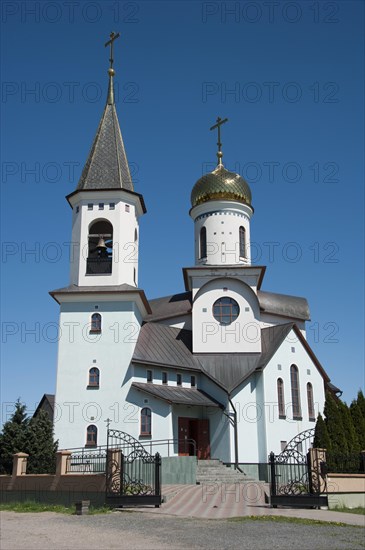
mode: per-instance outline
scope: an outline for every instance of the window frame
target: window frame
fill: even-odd
[[[85,446],[88,447],[96,447],[97,445],[98,430],[96,425],[92,424],[87,426],[86,433],[86,441]],[[96,428],[93,431],[92,428]]]
[[[316,421],[314,402],[313,386],[311,382],[308,382],[306,386],[307,393],[307,397],[308,415],[310,421]]]
[[[99,368],[94,366],[89,369],[89,375],[88,384],[88,388],[99,388],[100,386],[100,372]],[[96,381],[92,381],[92,377],[96,377]],[[92,371],[97,371],[97,373],[92,373]]]
[[[153,383],[153,370],[151,369],[147,369],[146,372],[146,382],[149,383]]]
[[[192,388],[196,388],[196,377],[195,375],[191,375],[190,380],[191,389]]]
[[[206,259],[207,257],[207,234],[206,227],[204,226],[200,228],[199,237],[199,259]]]
[[[300,395],[300,389],[299,370],[296,364],[292,364],[290,368],[291,393],[292,401],[292,407],[293,419],[298,420],[302,420],[301,404]]]
[[[277,380],[277,391],[278,405],[278,409],[279,419],[286,419],[285,406],[284,387],[284,383],[282,378],[280,376]]]
[[[239,257],[242,258],[246,258],[246,230],[244,226],[240,226],[239,229]]]
[[[182,387],[182,382],[183,382],[182,378],[182,374],[181,373],[177,373],[176,376],[176,384],[178,387]]]
[[[166,371],[162,371],[161,376],[161,381],[163,385],[168,385],[168,373]]]
[[[213,304],[212,309],[212,313],[215,320],[222,326],[228,326],[237,320],[240,314],[240,307],[237,301],[232,298],[228,296],[222,296],[216,300]],[[228,317],[230,318],[229,322],[223,322],[222,319]],[[233,312],[233,307],[237,307],[238,310],[236,315]],[[229,308],[229,313],[224,313],[223,308]],[[218,313],[215,312],[215,308],[220,308]]]
[[[141,409],[140,416],[140,436],[144,436],[144,437],[153,435],[152,434],[152,411],[150,407],[144,407]]]
[[[95,312],[91,315],[90,328],[90,333],[96,334],[100,334],[102,331],[102,316],[99,312]]]

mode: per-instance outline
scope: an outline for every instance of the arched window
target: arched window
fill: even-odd
[[[291,387],[292,402],[293,418],[297,419],[301,418],[300,391],[299,384],[299,373],[298,369],[296,365],[291,365],[290,369]]]
[[[200,258],[206,258],[207,256],[207,243],[206,228],[204,227],[202,227],[200,231]]]
[[[95,367],[94,367],[89,370],[89,386],[98,387],[99,387],[100,375],[99,369]]]
[[[242,226],[240,226],[239,231],[239,256],[241,257],[245,257],[246,255],[246,243],[245,228]]]
[[[284,390],[284,384],[282,379],[278,377],[277,384],[278,405],[279,418],[280,417],[285,417],[285,411]]]
[[[88,243],[88,253],[86,274],[108,274],[112,273],[113,234],[113,226],[108,220],[99,220],[91,224],[89,228]]]
[[[97,427],[94,425],[89,425],[87,428],[86,446],[96,446],[97,444]]]
[[[141,410],[141,418],[140,435],[151,435],[151,409],[147,407],[146,407]]]
[[[311,383],[307,383],[307,400],[308,410],[309,420],[315,420],[314,400],[313,395],[313,388]]]
[[[101,324],[102,318],[100,314],[98,313],[94,313],[91,317],[91,325],[90,332],[96,333],[100,333],[101,331]]]

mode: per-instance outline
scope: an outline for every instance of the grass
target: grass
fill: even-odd
[[[262,516],[251,516],[237,517],[229,518],[228,521],[236,522],[255,521],[269,522],[282,523],[289,523],[307,525],[333,525],[347,527],[358,527],[341,522],[332,522],[312,519],[283,516],[264,515]]]
[[[75,506],[69,507],[57,504],[51,504],[41,503],[33,501],[25,501],[27,502],[22,502],[0,503],[0,511],[12,511],[20,513],[30,513],[53,512],[72,515],[75,514]],[[107,507],[94,507],[90,506],[89,511],[90,515],[110,513],[111,509]]]
[[[333,508],[328,509],[330,511],[340,512],[349,513],[361,515],[365,515],[365,508],[363,507],[359,507],[349,508],[342,506],[337,506]]]

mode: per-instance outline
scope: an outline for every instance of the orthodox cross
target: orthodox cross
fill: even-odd
[[[108,430],[111,422],[111,419],[107,418],[105,421],[107,425],[107,428]]]
[[[105,46],[106,48],[109,44],[110,46],[110,60],[109,58],[110,63],[110,67],[112,70],[113,66],[114,59],[113,56],[113,46],[114,40],[115,40],[120,37],[120,33],[117,33],[111,32],[110,36],[110,40],[106,43],[105,42]]]
[[[222,125],[228,121],[228,118],[222,119],[218,117],[215,125],[214,125],[209,129],[212,130],[217,129],[218,131],[218,139],[217,143],[218,149],[217,155],[218,159],[218,164],[221,165],[222,163],[222,158],[223,154],[221,150],[222,145],[221,140],[221,134],[220,130],[221,125]]]

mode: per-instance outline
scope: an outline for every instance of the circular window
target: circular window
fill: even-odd
[[[228,325],[237,319],[240,311],[238,303],[234,299],[226,297],[222,297],[217,300],[213,305],[213,315],[216,320],[222,325]]]

